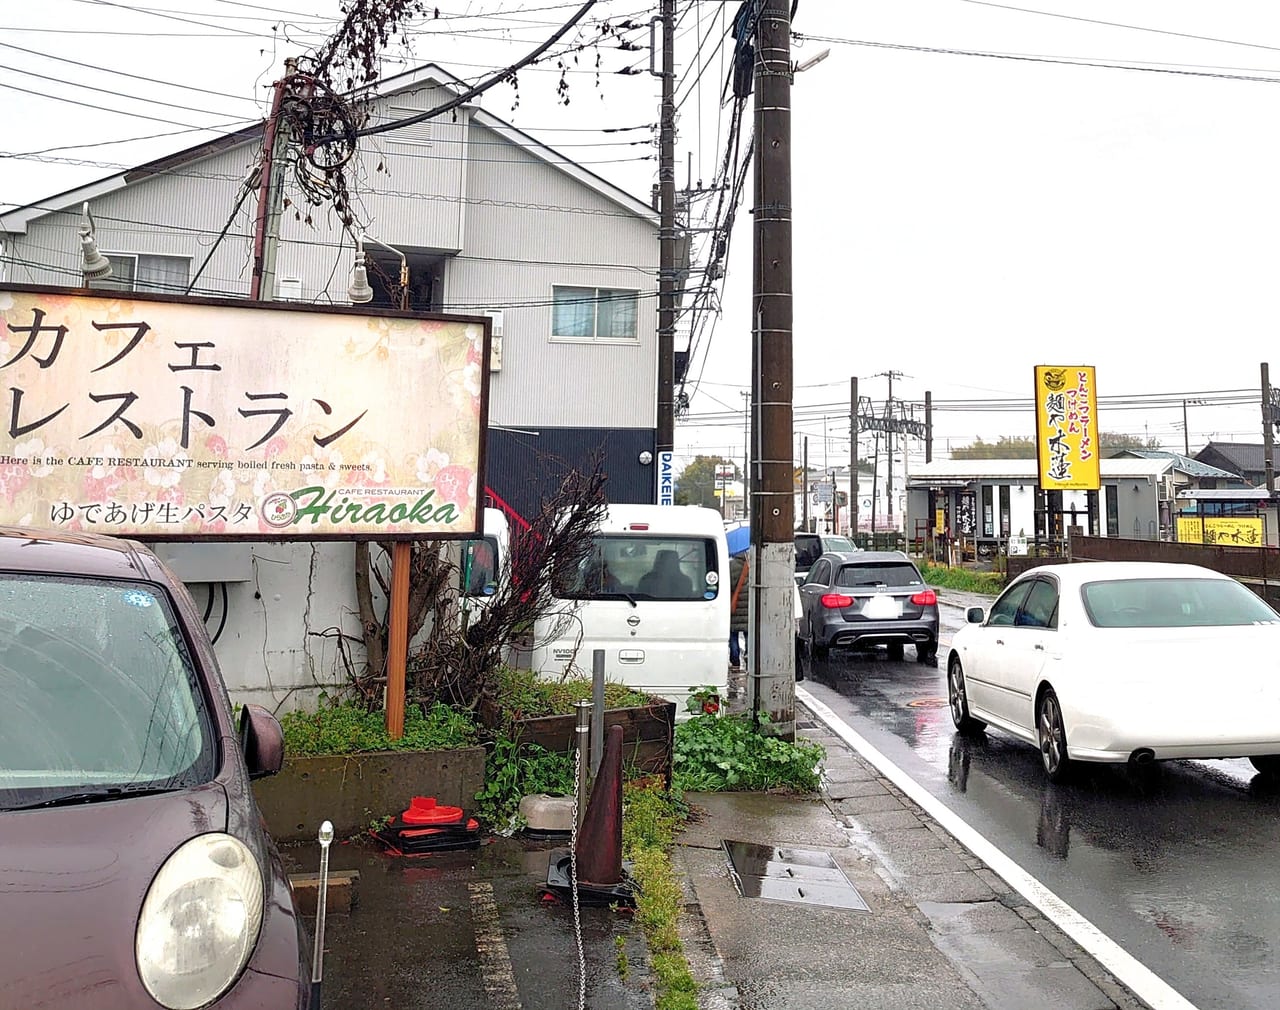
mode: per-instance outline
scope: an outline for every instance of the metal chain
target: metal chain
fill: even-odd
[[[586,994],[586,966],[582,932],[579,899],[576,850],[579,813],[577,784],[582,760],[581,747],[574,747],[574,783],[570,837],[570,853],[571,887],[574,929],[579,967],[578,1010],[585,1010]]]

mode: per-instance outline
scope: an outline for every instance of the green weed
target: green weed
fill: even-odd
[[[336,702],[323,704],[314,712],[287,712],[280,720],[284,735],[286,753],[292,756],[347,754],[386,750],[428,750],[451,749],[473,745],[477,737],[477,726],[468,714],[438,703],[425,712],[417,705],[406,706],[404,733],[399,740],[391,740],[386,733],[384,712],[369,711],[358,705]]]
[[[819,744],[807,741],[790,742],[758,732],[747,716],[698,715],[676,726],[674,750],[674,781],[680,791],[761,791],[780,788],[809,793],[817,788],[819,780],[818,765],[825,756],[825,749]]]

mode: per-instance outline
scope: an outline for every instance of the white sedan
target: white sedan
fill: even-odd
[[[948,693],[953,722],[962,733],[981,731],[989,724],[1039,747],[1048,779],[1060,782],[1073,761],[1130,762],[1140,765],[1163,759],[1247,757],[1267,777],[1280,777],[1280,674],[1274,658],[1280,653],[1280,615],[1241,583],[1212,570],[1185,564],[1100,562],[1038,567],[1023,574],[999,596],[985,615],[981,607],[968,610],[968,622],[954,637],[948,663]]]

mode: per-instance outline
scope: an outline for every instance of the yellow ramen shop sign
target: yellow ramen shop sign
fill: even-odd
[[[1045,490],[1098,490],[1100,486],[1100,448],[1097,421],[1095,370],[1094,366],[1055,366],[1041,365],[1034,368],[1037,454],[1040,487]]]

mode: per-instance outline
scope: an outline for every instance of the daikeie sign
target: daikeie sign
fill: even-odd
[[[2,523],[163,539],[330,539],[468,536],[478,530],[487,400],[489,326],[486,319],[150,296],[46,289],[0,284],[0,519]]]

